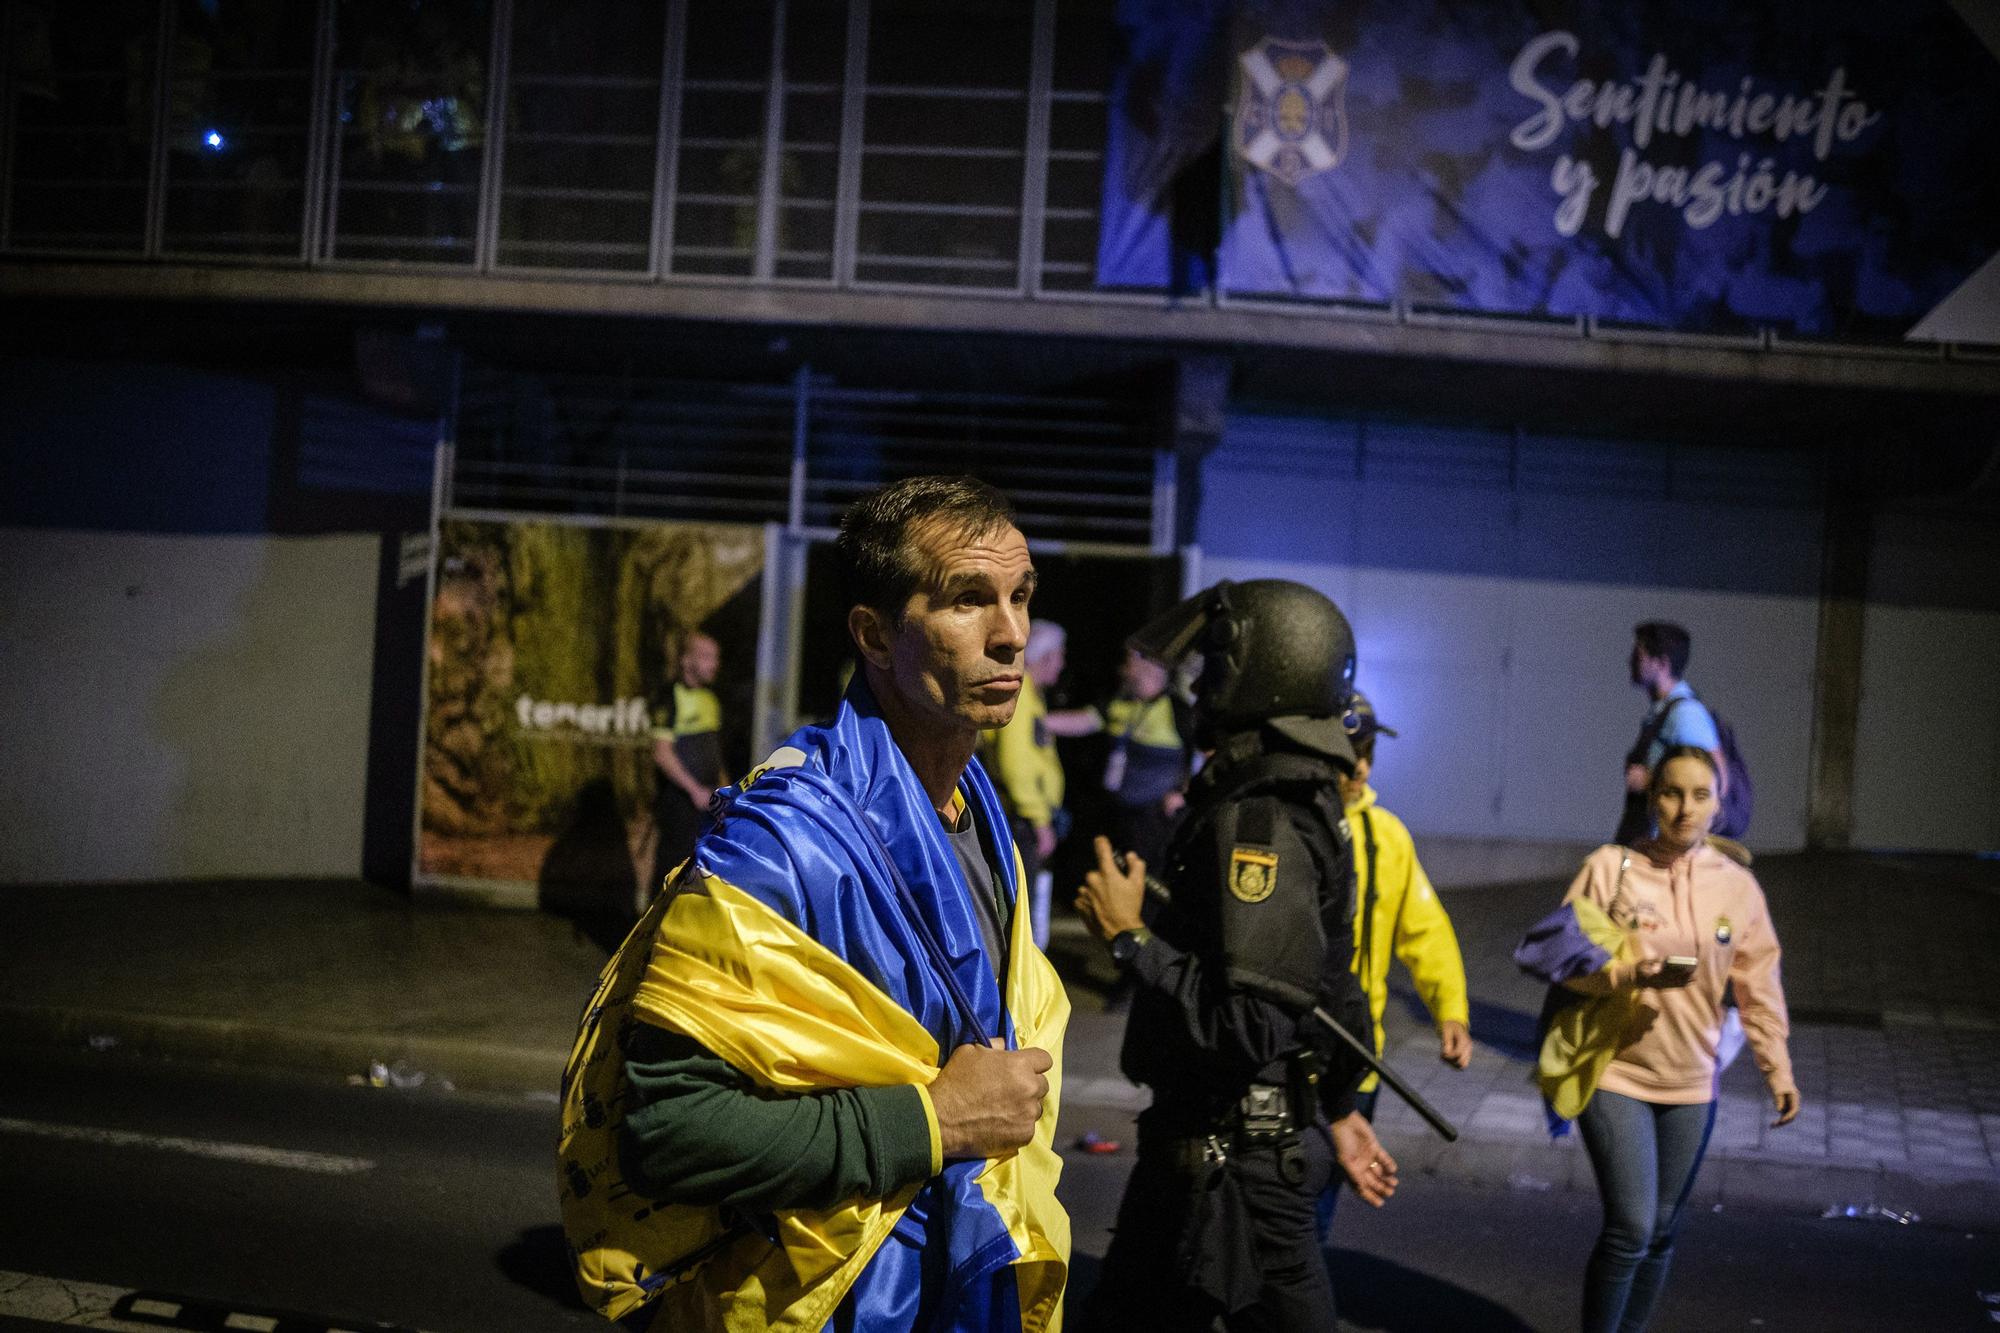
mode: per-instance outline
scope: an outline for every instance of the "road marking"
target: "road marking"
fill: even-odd
[[[318,1333],[355,1333],[356,1325],[311,1315],[266,1309],[232,1310],[228,1305],[157,1293],[143,1294],[130,1289],[0,1270],[0,1316],[33,1320],[53,1327],[90,1329],[102,1333],[162,1333],[162,1328],[224,1329],[263,1333],[283,1327]],[[371,1328],[399,1333],[420,1332],[386,1324],[370,1324]]]
[[[355,1174],[372,1170],[377,1163],[369,1159],[267,1147],[258,1145],[155,1135],[83,1126],[63,1125],[0,1117],[0,1133],[9,1133],[113,1147],[129,1147],[174,1152],[220,1160],[333,1175]]]
[[[0,1313],[66,1327],[79,1327],[102,1330],[106,1333],[158,1333],[159,1325],[136,1323],[114,1318],[109,1313],[128,1292],[120,1289],[79,1282],[71,1282],[0,1270]]]

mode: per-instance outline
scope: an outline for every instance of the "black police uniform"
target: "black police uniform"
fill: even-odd
[[[1357,1034],[1368,1030],[1367,1001],[1351,972],[1354,860],[1338,801],[1334,763],[1267,727],[1225,739],[1190,789],[1188,809],[1168,855],[1168,902],[1149,904],[1151,936],[1123,961],[1138,983],[1120,1061],[1127,1076],[1154,1089],[1153,1106],[1140,1116],[1138,1154],[1098,1285],[1082,1313],[1088,1329],[1209,1329],[1218,1314],[1233,1329],[1332,1329],[1333,1295],[1320,1248],[1314,1201],[1338,1170],[1323,1124],[1347,1113],[1363,1070],[1359,1060],[1309,1016],[1317,1003]]]

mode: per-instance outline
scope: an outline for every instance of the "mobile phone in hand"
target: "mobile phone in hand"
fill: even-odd
[[[1668,987],[1683,985],[1692,979],[1699,962],[1695,956],[1681,955],[1673,955],[1662,959],[1662,967],[1655,984]]]

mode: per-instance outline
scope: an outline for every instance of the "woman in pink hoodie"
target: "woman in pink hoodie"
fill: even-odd
[[[1636,987],[1633,1021],[1578,1120],[1604,1205],[1604,1224],[1585,1270],[1584,1333],[1642,1333],[1664,1285],[1678,1224],[1713,1126],[1725,987],[1732,983],[1746,1036],[1773,1097],[1778,1126],[1793,1120],[1800,1106],[1787,1049],[1788,1017],[1779,974],[1780,947],[1761,890],[1748,870],[1706,843],[1709,825],[1718,807],[1714,759],[1699,747],[1678,746],[1668,749],[1650,776],[1649,799],[1658,831],[1630,846],[1601,847],[1587,859],[1565,900],[1586,896],[1635,937],[1637,957],[1563,984],[1586,994]]]

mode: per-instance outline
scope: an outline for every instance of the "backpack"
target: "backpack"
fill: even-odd
[[[1727,785],[1722,797],[1720,809],[1711,826],[1711,831],[1718,835],[1740,840],[1748,830],[1754,802],[1754,789],[1750,774],[1731,725],[1711,710],[1721,743],[1720,747],[1727,773]]]
[[[1720,751],[1726,771],[1726,786],[1710,831],[1717,835],[1734,839],[1741,839],[1749,827],[1754,801],[1754,785],[1731,725],[1716,711],[1704,703],[1715,725],[1720,742]],[[1666,719],[1680,700],[1676,698],[1661,715],[1660,729],[1664,730]]]

